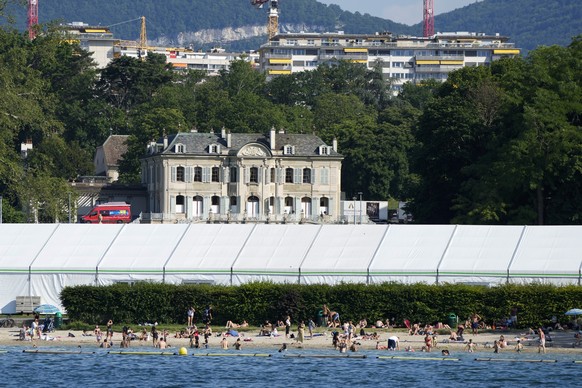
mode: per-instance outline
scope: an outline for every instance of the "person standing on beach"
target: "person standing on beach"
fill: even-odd
[[[392,336],[388,338],[387,349],[392,351],[399,350],[399,337],[395,336]]]
[[[304,321],[301,321],[298,326],[298,331],[297,342],[302,344],[304,341],[304,334],[305,326]]]
[[[479,322],[481,319],[481,318],[477,313],[473,313],[471,317],[471,323],[472,333],[473,335],[477,335],[478,334]]]
[[[110,318],[108,322],[107,321],[107,326],[106,339],[109,339],[110,343],[112,341],[113,331],[113,322]]]
[[[286,318],[285,323],[285,338],[289,338],[290,329],[291,325],[291,320],[289,314]]]
[[[153,327],[152,325],[151,334],[154,348],[155,347],[157,347],[158,343],[158,337],[159,335],[155,325]]]
[[[194,307],[191,306],[188,310],[187,313],[187,327],[190,328],[192,327],[194,319],[195,311]]]
[[[322,313],[323,321],[328,327],[331,322],[331,312],[329,308],[328,308],[326,304],[323,304]]]
[[[308,328],[310,336],[310,339],[314,338],[313,337],[313,331],[315,327],[315,324],[313,320],[311,318],[308,323]]]
[[[540,353],[543,351],[544,355],[546,353],[545,340],[546,342],[545,334],[542,328],[538,328],[539,342],[538,353]]]

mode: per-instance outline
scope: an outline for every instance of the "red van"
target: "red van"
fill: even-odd
[[[81,223],[127,223],[131,222],[131,207],[129,204],[122,202],[110,202],[95,206],[88,214],[81,217]]]

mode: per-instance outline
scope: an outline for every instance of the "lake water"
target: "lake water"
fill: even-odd
[[[459,361],[396,359],[378,359],[377,356],[417,357],[440,357],[439,353],[417,353],[374,351],[364,351],[347,355],[367,358],[318,358],[341,356],[338,352],[327,350],[312,351],[292,349],[285,353],[279,353],[270,349],[243,349],[243,351],[210,349],[198,350],[188,349],[189,356],[133,355],[108,354],[104,349],[83,349],[88,354],[35,354],[23,353],[23,347],[5,347],[0,349],[0,362],[2,366],[1,387],[52,387],[94,386],[123,387],[184,387],[189,386],[242,387],[252,386],[269,387],[342,385],[351,386],[388,386],[394,384],[408,386],[454,386],[461,384],[481,387],[518,386],[577,386],[582,375],[582,365],[572,361],[582,360],[582,354],[558,354],[474,353],[453,353],[450,358],[459,358]],[[193,353],[202,354],[211,352],[221,354],[272,354],[272,357],[252,357],[248,356],[194,357]],[[498,361],[494,362],[477,362],[475,358],[522,360],[559,360],[555,363]],[[77,351],[76,348],[54,348],[50,347],[39,351]],[[176,348],[166,351],[175,352]]]

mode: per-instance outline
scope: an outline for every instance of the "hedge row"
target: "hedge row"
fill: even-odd
[[[379,320],[394,319],[398,325],[405,319],[422,323],[446,322],[450,312],[458,315],[461,320],[467,319],[475,311],[489,324],[498,322],[508,317],[512,307],[518,307],[518,327],[530,327],[547,324],[554,315],[562,322],[568,322],[569,318],[563,314],[568,308],[582,308],[582,287],[576,286],[559,287],[548,285],[506,285],[491,288],[456,284],[434,285],[417,284],[411,285],[388,283],[378,285],[344,284],[335,286],[323,285],[304,285],[253,283],[235,287],[206,285],[173,285],[154,283],[139,283],[133,286],[117,285],[102,287],[87,286],[67,287],[61,293],[62,303],[71,319],[89,323],[103,323],[112,318],[115,322],[136,323],[185,323],[188,306],[196,307],[198,322],[205,305],[212,305],[214,314],[213,323],[223,325],[228,319],[237,322],[246,320],[252,325],[258,325],[266,320],[276,321],[289,314],[295,322],[312,318],[317,321],[318,312],[325,302],[331,309],[340,313],[342,320],[358,320],[365,317],[370,323]]]

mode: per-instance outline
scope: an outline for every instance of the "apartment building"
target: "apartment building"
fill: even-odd
[[[260,48],[260,68],[270,78],[280,75],[312,70],[323,64],[330,64],[342,60],[363,64],[370,69],[380,66],[386,79],[392,79],[394,91],[400,90],[405,82],[418,82],[429,79],[446,80],[449,73],[465,66],[483,66],[503,57],[520,55],[520,49],[508,42],[509,38],[502,36],[468,32],[438,33],[429,38],[405,36],[395,36],[390,33],[362,34],[348,34],[339,32],[322,34],[310,33],[293,33],[279,34]]]

